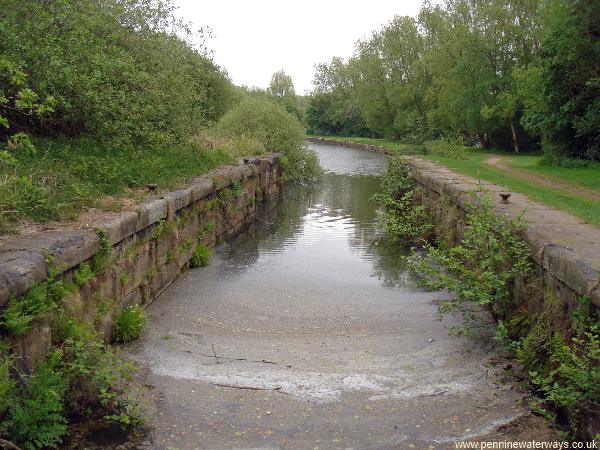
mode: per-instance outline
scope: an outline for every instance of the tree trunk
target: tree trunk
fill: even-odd
[[[485,134],[478,134],[479,142],[480,140],[480,145],[482,149],[487,149],[490,147]]]
[[[515,153],[519,153],[519,148],[517,135],[514,123],[514,121],[511,117],[510,123],[512,135],[513,145],[514,145]]]

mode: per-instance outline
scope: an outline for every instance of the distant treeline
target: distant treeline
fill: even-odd
[[[579,157],[600,160],[600,2],[584,0],[445,0],[438,5],[426,0],[416,18],[398,16],[369,38],[358,42],[353,56],[347,62],[337,57],[316,67],[315,88],[306,113],[309,131],[318,134],[351,135],[421,141],[450,135],[463,137],[467,143],[490,147],[511,148],[517,151],[543,148],[549,159],[559,161],[565,157]]]

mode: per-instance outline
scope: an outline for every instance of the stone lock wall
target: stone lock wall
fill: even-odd
[[[523,194],[511,193],[508,203],[502,203],[499,193],[510,192],[507,188],[470,177],[457,174],[437,163],[416,158],[406,158],[411,174],[424,191],[424,200],[437,212],[439,225],[454,235],[454,240],[461,239],[467,207],[474,193],[483,191],[493,199],[495,214],[512,220],[521,216],[526,224],[523,236],[531,251],[531,258],[536,264],[540,276],[542,292],[537,293],[536,298],[523,298],[522,301],[537,302],[549,301],[549,296],[553,295],[559,300],[560,310],[555,312],[567,322],[571,312],[579,305],[578,297],[585,296],[590,297],[596,308],[600,309],[600,229],[587,224],[565,212],[531,200]],[[529,309],[538,310],[544,305],[531,304]]]
[[[264,201],[280,189],[282,172],[278,153],[268,156],[246,159],[238,166],[223,166],[194,180],[188,188],[150,198],[135,210],[118,213],[102,213],[84,229],[76,229],[41,232],[0,242],[0,311],[4,308],[11,298],[19,297],[48,277],[48,255],[52,258],[52,265],[61,271],[59,278],[71,283],[75,273],[101,250],[101,239],[111,246],[105,268],[64,298],[62,304],[73,316],[95,323],[97,329],[109,340],[115,314],[125,307],[136,304],[147,305],[163,292],[185,268],[199,242],[212,246],[239,232],[254,216],[259,202]],[[51,337],[50,317],[37,323],[23,336],[9,340],[17,354],[18,363],[24,371],[31,372],[37,362],[44,357],[50,347]]]

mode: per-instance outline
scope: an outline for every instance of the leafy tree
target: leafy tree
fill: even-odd
[[[220,117],[231,104],[230,83],[226,76],[210,59],[205,51],[196,51],[188,40],[192,38],[186,25],[173,16],[173,6],[170,0],[141,1],[137,0],[82,0],[75,3],[69,0],[33,1],[5,0],[0,17],[0,45],[4,60],[10,61],[21,71],[28,74],[27,85],[40,98],[54,98],[52,120],[27,120],[15,117],[11,126],[42,136],[87,134],[97,138],[125,143],[170,143],[184,139]],[[6,92],[8,86],[5,76],[0,87]]]
[[[356,98],[353,94],[355,80],[353,79],[354,69],[345,64],[341,58],[334,57],[330,63],[324,63],[316,65],[316,72],[314,80],[315,91],[309,102],[306,112],[306,116],[309,132],[314,133],[340,135],[348,135],[369,136],[373,134],[366,125],[363,114],[357,104]]]
[[[575,0],[445,0],[435,4],[425,1],[417,17],[395,17],[368,38],[358,42],[353,56],[346,62],[338,58],[316,67],[313,94],[307,114],[309,131],[321,133],[373,135],[420,141],[460,135],[468,142],[477,143],[484,148],[495,146],[519,151],[537,148],[541,140],[546,154],[600,159],[600,37],[600,4]],[[367,130],[354,126],[361,121],[361,117]]]
[[[298,104],[292,78],[282,70],[281,70],[274,73],[271,79],[267,93],[268,94],[276,98],[279,104],[287,111],[301,120],[301,116],[298,108]]]
[[[600,159],[600,3],[577,0],[549,0],[543,11],[542,19],[542,39],[539,59],[535,67],[526,74],[523,84],[530,88],[526,91],[528,106],[523,120],[529,129],[544,136],[545,150],[552,154]]]
[[[293,82],[291,76],[288,75],[282,70],[274,73],[271,79],[269,86],[268,92],[272,95],[279,98],[288,97],[295,97],[296,95],[294,88]]]

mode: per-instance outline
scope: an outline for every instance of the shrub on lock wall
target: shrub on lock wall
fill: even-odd
[[[222,117],[216,127],[216,133],[222,136],[237,139],[249,139],[260,144],[268,152],[278,152],[283,154],[282,162],[287,180],[304,182],[320,177],[321,171],[316,154],[305,145],[305,130],[297,119],[272,100],[258,97],[247,97]]]
[[[142,334],[144,328],[147,322],[147,318],[145,313],[139,305],[135,305],[123,309],[118,315],[113,326],[113,340],[118,343],[128,343],[138,339]]]

